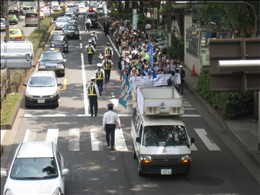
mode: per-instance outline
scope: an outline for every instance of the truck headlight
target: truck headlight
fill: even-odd
[[[185,155],[181,157],[181,162],[184,163],[190,163],[192,160],[190,155]]]
[[[64,65],[62,64],[57,64],[57,68],[60,69],[64,69]]]
[[[150,156],[144,156],[140,158],[140,163],[147,164],[151,163],[152,161],[152,157]]]

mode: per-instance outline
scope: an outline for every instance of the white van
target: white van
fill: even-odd
[[[182,98],[175,88],[167,87],[145,87],[137,89],[137,107],[133,109],[133,114],[131,124],[131,133],[133,144],[133,156],[138,162],[138,175],[141,176],[148,174],[173,175],[178,174],[188,175],[191,165],[192,158],[191,157],[191,145],[195,142],[194,138],[190,138],[186,128],[180,117],[180,116],[184,111],[182,104]]]
[[[29,12],[25,14],[25,26],[37,26],[38,24],[38,13],[36,12]]]
[[[22,41],[16,42],[18,41],[13,41],[5,42],[1,41],[1,56],[0,54],[1,62],[1,69],[10,68],[31,68],[33,65],[33,55],[34,57],[33,50],[33,44],[29,41]]]

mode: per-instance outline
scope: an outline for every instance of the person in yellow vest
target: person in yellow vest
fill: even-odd
[[[90,38],[88,41],[88,45],[85,46],[85,48],[87,52],[88,56],[88,60],[89,64],[92,64],[93,56],[96,52],[96,51],[94,47],[91,43],[92,43],[92,41]]]
[[[111,71],[113,67],[113,63],[111,59],[109,59],[109,55],[107,55],[109,54],[105,55],[105,58],[102,62],[102,66],[104,67],[105,77],[105,84],[109,83],[110,79]]]
[[[99,90],[97,84],[95,82],[95,77],[91,77],[91,81],[87,88],[87,90],[89,102],[90,112],[92,118],[94,114],[96,118],[97,115],[98,107],[98,98],[100,97],[99,92]]]
[[[102,95],[103,89],[103,84],[104,76],[105,74],[103,69],[102,68],[102,63],[98,63],[97,65],[98,69],[95,71],[96,83],[98,87],[100,96]]]
[[[109,42],[106,43],[107,47],[106,45],[104,52],[105,57],[107,54],[109,57],[109,59],[112,59],[113,55],[113,48],[111,47]]]

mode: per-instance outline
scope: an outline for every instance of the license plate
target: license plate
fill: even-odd
[[[60,48],[54,48],[58,51],[60,51]]]
[[[44,99],[40,99],[39,98],[38,103],[45,103],[45,100]]]
[[[172,174],[172,170],[170,169],[161,169],[161,175],[171,175]]]

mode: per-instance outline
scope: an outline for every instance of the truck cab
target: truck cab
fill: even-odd
[[[138,175],[141,176],[148,174],[172,175],[179,174],[188,175],[192,162],[190,146],[195,142],[194,138],[190,138],[187,130],[180,116],[183,112],[182,102],[181,98],[176,89],[168,87],[155,87],[149,88],[143,87],[145,88],[138,88],[137,93],[137,105],[133,110],[131,125],[131,133],[133,144],[133,156],[138,162]],[[154,93],[150,93],[153,89]]]

